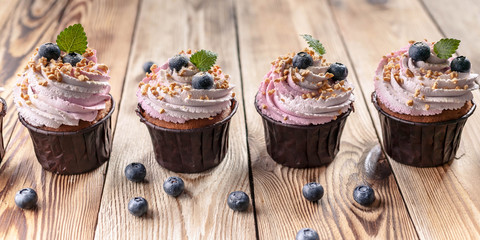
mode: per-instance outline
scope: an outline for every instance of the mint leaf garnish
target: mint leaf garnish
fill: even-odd
[[[87,41],[86,33],[84,31],[84,27],[80,24],[74,24],[64,29],[57,37],[56,42],[60,49],[66,53],[70,53],[74,52],[77,53],[82,54],[86,51],[88,42]]]
[[[213,52],[206,50],[201,50],[191,55],[190,60],[200,71],[208,71],[215,63],[217,58],[217,54]]]
[[[314,39],[311,35],[305,34],[301,35],[299,35],[303,37],[311,48],[320,55],[322,55],[326,53],[325,49],[321,43],[318,41],[320,40]]]
[[[434,51],[437,56],[442,59],[447,59],[451,57],[455,52],[458,48],[459,44],[461,41],[456,39],[448,38],[444,38],[434,44]]]

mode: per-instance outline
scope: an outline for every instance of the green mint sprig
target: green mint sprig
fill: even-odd
[[[305,34],[301,35],[299,35],[303,37],[311,48],[320,55],[322,55],[326,53],[325,49],[321,43],[318,41],[320,40],[314,39],[311,35]]]
[[[208,71],[215,63],[217,59],[217,54],[211,51],[205,50],[200,50],[193,54],[190,58],[190,62],[196,66],[200,71]]]
[[[459,45],[461,41],[456,39],[448,38],[444,38],[434,44],[434,51],[437,56],[442,59],[447,59],[451,57],[455,52],[458,48]]]
[[[64,29],[57,37],[56,42],[60,49],[66,53],[70,53],[74,52],[82,55],[86,51],[88,42],[87,41],[87,37],[83,27],[81,24],[74,24]]]

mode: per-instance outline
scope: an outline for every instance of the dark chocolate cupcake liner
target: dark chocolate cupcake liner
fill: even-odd
[[[162,167],[175,172],[184,173],[198,173],[208,170],[217,166],[223,161],[228,149],[229,127],[231,118],[235,113],[238,107],[237,101],[233,99],[231,113],[225,119],[206,127],[182,130],[165,128],[155,125],[144,118],[142,114],[144,111],[139,104],[136,111],[141,120],[147,127],[150,134],[156,160]]]
[[[5,151],[3,139],[3,118],[5,117],[7,109],[6,101],[2,98],[0,98],[0,104],[2,104],[2,108],[0,111],[0,164],[5,154]]]
[[[285,166],[295,168],[308,168],[319,167],[331,163],[335,158],[339,150],[341,137],[347,118],[352,110],[351,108],[345,113],[339,116],[337,119],[327,123],[318,125],[296,125],[286,124],[276,121],[269,117],[263,114],[261,110],[255,102],[254,104],[258,112],[262,117],[264,127],[266,147],[267,152],[274,161]]]
[[[383,145],[385,152],[394,160],[400,163],[417,167],[433,167],[442,165],[454,159],[460,143],[463,128],[468,118],[472,115],[476,108],[476,104],[472,102],[473,106],[466,114],[458,119],[440,122],[428,123],[421,123],[404,120],[390,115],[381,109],[377,101],[376,93],[372,92],[372,101],[378,111],[382,129]]]
[[[61,132],[49,131],[37,128],[27,122],[19,115],[19,120],[29,131],[33,143],[36,156],[38,161],[45,170],[58,174],[62,174],[69,175],[85,173],[98,168],[110,158],[112,142],[111,116],[115,108],[115,103],[112,97],[112,107],[107,116],[96,123],[90,126],[75,132]]]

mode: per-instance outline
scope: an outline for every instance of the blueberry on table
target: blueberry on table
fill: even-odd
[[[250,200],[248,196],[245,192],[241,191],[237,191],[230,193],[227,200],[227,203],[230,208],[235,211],[246,211],[248,208]]]
[[[80,54],[74,52],[66,54],[63,58],[63,62],[65,63],[69,63],[74,67],[75,67],[77,63],[81,61],[84,57]]]
[[[146,169],[144,165],[140,163],[131,163],[127,165],[124,171],[125,175],[127,179],[133,182],[139,182],[143,181],[146,175]]]
[[[295,67],[299,69],[305,69],[312,65],[313,64],[313,60],[311,55],[305,52],[298,52],[293,58],[293,67]]]
[[[302,228],[297,234],[295,240],[319,240],[319,236],[317,232],[310,228]]]
[[[302,189],[303,196],[308,200],[313,202],[316,201],[320,200],[323,196],[324,194],[324,190],[323,186],[318,183],[314,182],[310,182],[310,183],[305,184]]]
[[[336,62],[336,63],[331,64],[327,70],[327,72],[332,74],[334,75],[331,79],[335,81],[337,81],[344,80],[348,75],[348,70],[346,66],[344,64]]]
[[[413,44],[412,44],[409,49],[408,51],[409,57],[416,61],[426,61],[430,56],[430,47],[424,42],[417,42]]]
[[[23,209],[30,209],[35,207],[38,200],[38,198],[37,194],[34,189],[28,188],[24,188],[17,192],[14,199],[17,206]]]
[[[186,67],[188,64],[189,60],[186,56],[182,55],[177,55],[169,59],[169,67],[173,72],[174,68],[177,72],[181,70],[183,68],[181,67]]]
[[[471,63],[470,62],[467,58],[463,56],[459,56],[459,57],[454,58],[451,62],[450,66],[452,71],[461,72],[469,72],[471,67]]]
[[[195,89],[203,89],[207,90],[213,88],[214,84],[214,80],[212,76],[208,73],[204,72],[200,72],[196,74],[195,74],[192,79],[192,87]]]
[[[144,63],[142,67],[145,73],[151,73],[151,66],[155,64],[153,61],[148,61]]]
[[[56,60],[60,57],[61,53],[60,49],[57,44],[51,43],[45,43],[39,47],[38,53],[40,57],[44,57],[49,61],[52,59]]]
[[[169,195],[175,197],[179,196],[184,190],[185,184],[184,186],[184,181],[179,177],[173,176],[175,177],[170,177],[164,182],[163,187],[164,191]]]
[[[129,203],[128,204],[128,209],[131,214],[137,217],[140,217],[144,215],[148,210],[148,204],[147,200],[142,197],[136,197],[132,199],[131,199]]]
[[[359,185],[354,189],[353,196],[354,200],[361,205],[366,206],[370,205],[371,204],[375,201],[375,195],[373,189],[369,186],[363,185]]]

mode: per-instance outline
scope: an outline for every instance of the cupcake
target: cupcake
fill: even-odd
[[[202,172],[218,165],[225,157],[228,147],[229,123],[237,108],[237,102],[232,91],[234,86],[229,83],[230,78],[229,74],[224,74],[219,66],[214,65],[217,57],[215,53],[204,50],[195,52],[189,51],[183,51],[169,59],[166,63],[159,67],[154,64],[139,85],[137,92],[138,104],[137,112],[142,122],[146,124],[150,134],[157,162],[166,169],[177,172],[190,173]]]
[[[347,79],[348,71],[345,65],[338,63],[327,63],[323,55],[325,51],[321,43],[308,35],[302,35],[313,50],[307,49],[301,52],[291,54],[280,57],[273,61],[270,71],[264,77],[256,97],[255,106],[263,121],[267,151],[274,161],[289,167],[300,168],[318,167],[332,162],[339,150],[341,136],[347,117],[353,108],[354,97],[353,92],[353,86]]]
[[[23,72],[18,75],[17,84],[13,91],[14,99],[20,122],[28,129],[33,142],[35,152],[37,159],[45,170],[60,174],[77,174],[87,172],[97,168],[109,159],[111,150],[111,115],[114,110],[114,102],[110,94],[109,71],[107,65],[97,63],[97,55],[94,49],[87,47],[87,39],[83,27],[78,23],[65,29],[59,34],[55,43],[45,43],[35,50]]]
[[[391,158],[400,163],[418,167],[432,167],[441,165],[454,159],[460,141],[462,130],[467,119],[475,110],[472,91],[479,88],[476,79],[478,75],[470,72],[471,66],[470,62],[465,56],[452,57],[461,41],[453,39],[442,39],[436,43],[420,42],[411,41],[408,46],[383,57],[376,71],[375,81],[375,91],[372,95],[372,100],[378,111],[382,127],[384,149]]]

